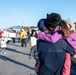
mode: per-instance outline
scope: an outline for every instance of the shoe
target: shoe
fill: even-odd
[[[6,54],[6,52],[3,53]]]

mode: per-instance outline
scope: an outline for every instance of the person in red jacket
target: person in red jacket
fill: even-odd
[[[0,29],[0,39],[2,36],[2,31]]]

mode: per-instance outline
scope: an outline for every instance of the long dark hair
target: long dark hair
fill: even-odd
[[[31,32],[30,38],[32,36],[37,38],[38,36],[36,30],[32,29]],[[34,33],[35,31],[35,35]]]

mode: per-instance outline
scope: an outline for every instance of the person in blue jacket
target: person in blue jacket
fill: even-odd
[[[64,62],[65,58],[66,51],[67,52],[68,52],[72,55],[70,56],[74,56],[76,54],[72,47],[64,40],[61,38],[56,42],[54,43],[49,43],[42,40],[38,40],[37,43],[37,48],[39,55],[38,53],[40,64],[40,66],[38,75],[61,75]],[[59,14],[55,13],[51,13],[50,15],[48,14],[47,16],[45,25],[48,30],[50,30],[51,27],[51,31],[50,34],[52,34],[54,29],[55,28],[59,25],[61,25],[61,16]]]

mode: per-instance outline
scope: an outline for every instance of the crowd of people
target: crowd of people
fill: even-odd
[[[13,44],[14,43],[16,42],[21,43],[21,47],[24,47],[25,46],[26,48],[27,44],[28,40],[29,42],[30,35],[29,37],[30,34],[28,29],[26,29],[22,28],[20,31],[12,30],[0,30],[0,46],[1,50],[0,48],[0,54],[6,54],[6,53],[5,49],[8,43],[10,43],[10,40]]]

